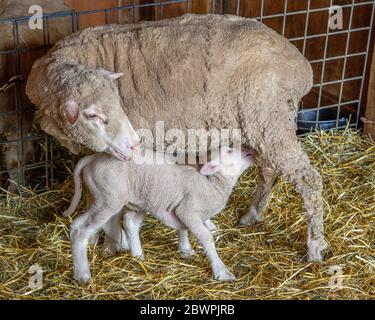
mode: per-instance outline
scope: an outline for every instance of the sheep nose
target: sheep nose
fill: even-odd
[[[133,151],[139,151],[141,144],[142,143],[138,142],[136,143],[132,146],[129,148]]]

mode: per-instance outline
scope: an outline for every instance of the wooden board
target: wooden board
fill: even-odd
[[[364,131],[365,134],[371,136],[375,141],[375,53],[374,51],[373,56],[372,63],[370,73],[370,77],[368,90],[367,101],[365,120]]]

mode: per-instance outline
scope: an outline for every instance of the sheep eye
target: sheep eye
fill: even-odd
[[[88,120],[98,120],[105,125],[108,125],[108,121],[103,119],[103,118],[96,114],[89,114],[86,116]]]
[[[94,120],[98,118],[99,117],[95,114],[90,114],[86,116],[88,120]]]

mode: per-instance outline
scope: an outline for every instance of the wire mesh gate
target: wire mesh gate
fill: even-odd
[[[91,25],[84,17],[95,17],[95,24],[124,23],[132,23],[141,20],[156,20],[187,13],[207,13],[234,14],[258,19],[288,38],[311,62],[314,72],[314,88],[304,99],[301,115],[307,111],[311,113],[306,122],[308,127],[325,128],[318,123],[329,112],[331,126],[337,128],[348,126],[358,128],[366,87],[366,75],[372,43],[372,35],[375,1],[353,0],[276,0],[223,0],[197,1],[192,0],[156,1],[125,1],[119,0],[114,7],[76,12],[75,10],[55,13],[44,13],[43,18],[43,30],[38,44],[31,46],[23,45],[21,32],[29,21],[30,16],[20,17],[0,18],[0,26],[7,25],[12,35],[13,44],[11,48],[2,47],[0,38],[0,67],[2,58],[8,71],[5,76],[0,73],[0,101],[6,97],[9,103],[5,111],[0,102],[0,144],[2,151],[0,174],[0,187],[6,188],[8,177],[16,181],[15,185],[28,185],[38,189],[49,187],[61,175],[65,176],[69,161],[70,154],[58,146],[53,139],[44,135],[35,124],[25,130],[25,114],[34,112],[24,95],[25,80],[32,61],[43,55],[58,39],[51,34],[50,27],[53,22],[68,25],[68,34]],[[330,8],[339,4],[343,14],[343,28],[335,30],[330,29]],[[6,123],[10,121],[13,125],[13,130],[16,134],[9,134]],[[13,153],[13,164],[6,160],[7,154]],[[34,152],[29,160],[27,155],[30,144]],[[25,60],[30,62],[28,66],[23,65]]]

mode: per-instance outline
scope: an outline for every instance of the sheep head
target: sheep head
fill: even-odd
[[[36,88],[29,84],[29,79],[27,92],[35,104],[42,106],[39,113],[42,129],[56,138],[73,152],[77,153],[82,146],[95,152],[106,152],[122,160],[130,160],[133,152],[139,145],[139,139],[121,105],[121,100],[116,81],[121,77],[123,73],[115,73],[101,69],[91,69],[80,65],[53,63],[47,67],[43,77],[44,83]],[[45,98],[40,93],[35,100],[35,90],[47,93]]]

